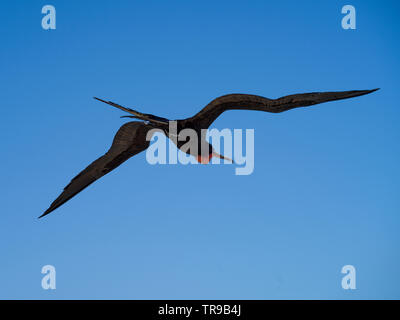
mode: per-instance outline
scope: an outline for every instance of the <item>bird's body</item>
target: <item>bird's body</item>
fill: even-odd
[[[189,118],[178,120],[171,120],[149,114],[144,114],[109,101],[94,98],[131,114],[130,118],[142,120],[125,123],[118,131],[109,150],[104,155],[93,162],[73,179],[64,189],[60,195],[40,217],[44,216],[56,209],[92,183],[117,167],[131,157],[147,149],[149,145],[148,133],[154,129],[162,132],[177,145],[180,150],[195,157],[198,163],[208,164],[212,157],[218,157],[224,159],[230,159],[216,153],[205,138],[205,131],[219,115],[228,110],[253,110],[278,113],[299,107],[309,106],[325,102],[349,98],[364,95],[377,90],[361,90],[337,92],[320,92],[291,95],[276,99],[270,99],[255,95],[239,94],[229,94],[215,99],[194,116]],[[198,140],[178,139],[178,135],[186,129],[190,129],[198,136]]]

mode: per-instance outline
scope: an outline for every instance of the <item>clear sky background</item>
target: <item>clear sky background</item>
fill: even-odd
[[[1,147],[0,298],[68,299],[121,299],[367,299],[400,298],[399,123],[400,25],[398,21],[400,6],[397,1],[9,1],[0,3],[0,95]],[[215,97],[229,93],[251,93],[273,98],[301,92],[370,89],[378,87],[382,90],[370,95],[277,114],[243,111],[228,111],[212,125],[216,128],[255,129],[255,170],[251,176],[235,176],[233,165],[149,165],[143,152],[98,181],[44,219],[37,219],[75,175],[107,150],[116,131],[127,120],[118,118],[124,113],[93,100],[93,96],[103,97],[145,112],[173,119],[191,116]],[[42,5],[54,4],[57,15],[56,31],[41,29]],[[47,264],[55,266],[57,273],[57,290],[43,290],[41,268]],[[341,8],[348,3],[356,7],[357,30],[343,30]],[[355,265],[357,290],[343,290],[341,268],[348,264]]]

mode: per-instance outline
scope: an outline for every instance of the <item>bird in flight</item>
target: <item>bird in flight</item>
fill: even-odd
[[[169,129],[170,120],[150,114],[145,114],[109,101],[94,97],[98,100],[129,113],[128,117],[141,120],[129,122],[122,125],[116,134],[109,150],[102,156],[93,162],[75,177],[70,182],[59,196],[39,218],[44,216],[55,210],[95,181],[116,168],[131,157],[147,149],[150,143],[146,138],[148,132],[153,129],[159,129],[181,149],[186,141],[176,141]],[[206,129],[224,112],[228,110],[255,110],[274,113],[280,113],[294,108],[310,106],[326,102],[350,98],[371,93],[379,89],[359,90],[336,92],[318,92],[290,95],[275,99],[269,99],[261,96],[246,94],[230,94],[219,97],[213,100],[205,107],[192,117],[176,121],[178,134],[182,129],[192,129],[201,137],[198,141],[199,146],[207,145],[206,152],[193,154],[193,150],[201,150],[198,148],[189,148],[181,151],[195,156],[199,163],[208,163],[212,157],[218,157],[222,159],[229,159],[215,152],[202,133],[202,129]]]

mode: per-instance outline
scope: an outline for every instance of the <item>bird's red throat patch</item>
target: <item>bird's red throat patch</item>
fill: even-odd
[[[213,153],[210,154],[206,156],[198,155],[197,157],[197,161],[201,164],[208,164],[210,161],[213,155],[211,154]]]

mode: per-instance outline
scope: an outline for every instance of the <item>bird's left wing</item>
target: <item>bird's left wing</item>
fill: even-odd
[[[75,177],[70,182],[59,196],[39,218],[40,218],[48,214],[66,202],[88,186],[95,181],[116,168],[125,161],[131,157],[144,150],[149,146],[149,141],[146,140],[147,132],[154,127],[141,122],[134,122],[136,121],[126,123],[119,129],[114,138],[112,145],[106,154],[96,160],[92,163]]]
[[[316,92],[290,95],[275,99],[271,99],[256,95],[242,94],[230,94],[219,97],[210,102],[210,103],[194,116],[183,121],[191,122],[198,128],[203,129],[207,129],[212,122],[225,111],[230,110],[254,110],[277,113],[300,107],[304,107],[331,101],[345,99],[359,96],[371,93],[379,89],[374,89],[372,90],[359,90],[335,92]]]

